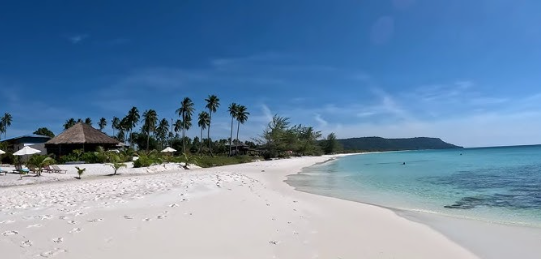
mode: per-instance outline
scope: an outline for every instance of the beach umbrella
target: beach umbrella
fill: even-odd
[[[41,153],[41,151],[30,147],[29,146],[25,146],[25,147],[18,151],[13,154],[13,155],[18,156],[25,156],[34,154]]]
[[[0,155],[5,154],[5,152],[1,150],[0,151]]]
[[[164,153],[172,153],[178,151],[170,147],[168,147],[166,148],[160,152]]]
[[[34,154],[41,153],[41,151],[37,149],[35,149],[29,146],[25,146],[25,147],[18,151],[13,154],[13,155],[18,156],[30,155]]]

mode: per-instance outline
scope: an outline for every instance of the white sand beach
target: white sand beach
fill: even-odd
[[[269,161],[206,169],[183,170],[177,169],[160,173],[130,176],[130,169],[125,170],[122,176],[91,178],[79,180],[0,188],[0,256],[4,258],[236,258],[471,258],[475,255],[429,227],[401,217],[392,211],[374,206],[299,192],[283,182],[287,175],[298,172],[301,168],[330,159],[326,156]],[[67,174],[73,178],[75,172]]]

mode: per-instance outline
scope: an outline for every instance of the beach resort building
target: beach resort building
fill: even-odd
[[[47,149],[47,153],[54,154],[58,157],[70,154],[73,150],[80,149],[85,152],[90,151],[95,151],[100,146],[106,150],[110,149],[114,149],[121,145],[121,142],[108,136],[104,133],[96,129],[89,125],[80,122],[71,127],[52,139],[51,139],[45,143],[45,148]]]
[[[40,150],[44,155],[46,152],[45,143],[51,139],[49,136],[37,135],[25,135],[0,141],[7,144],[7,150],[4,151],[15,152],[27,146],[31,146],[32,148]]]

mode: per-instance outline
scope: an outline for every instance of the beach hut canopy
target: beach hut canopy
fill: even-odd
[[[106,149],[116,148],[121,142],[111,137],[87,124],[81,123],[77,123],[59,135],[48,141],[45,144],[48,153],[53,153],[59,156],[65,155],[70,153],[76,149],[81,149],[84,151],[94,151],[100,146]]]
[[[117,145],[121,142],[112,138],[100,131],[87,124],[82,123],[78,123],[66,130],[61,134],[46,142],[46,144],[52,144],[56,145],[63,144],[102,144]]]

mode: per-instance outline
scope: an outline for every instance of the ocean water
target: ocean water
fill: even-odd
[[[518,146],[514,147],[480,148],[372,153],[344,157],[328,162],[303,169],[301,173],[289,176],[287,182],[301,191],[410,211],[441,214],[454,217],[467,218],[507,224],[516,224],[537,227],[541,227],[541,146]]]

